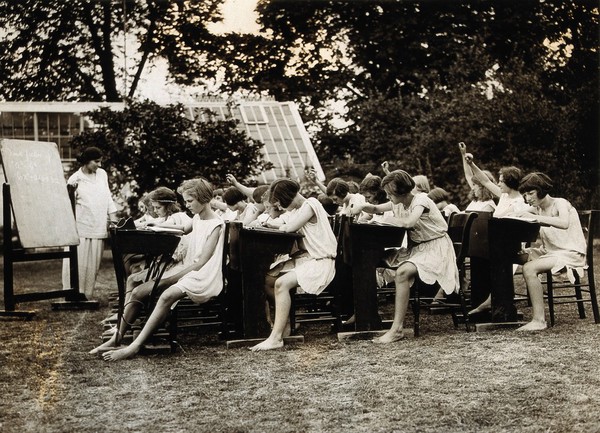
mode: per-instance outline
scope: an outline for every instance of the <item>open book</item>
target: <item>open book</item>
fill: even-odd
[[[504,219],[509,219],[527,222],[534,223],[538,222],[535,220],[537,219],[524,217],[512,216],[501,216],[495,218]]]
[[[174,234],[183,235],[183,230],[177,228],[173,228],[160,226],[146,226],[141,229],[143,230],[147,230],[156,232],[161,233],[170,233]]]

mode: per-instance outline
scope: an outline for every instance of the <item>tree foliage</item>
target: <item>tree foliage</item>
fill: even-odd
[[[93,145],[102,149],[105,154],[103,166],[111,173],[114,193],[119,191],[129,182],[136,198],[160,185],[176,189],[183,180],[201,176],[216,184],[222,184],[227,173],[234,172],[242,182],[266,167],[262,157],[262,143],[248,137],[245,132],[239,130],[235,119],[219,120],[212,118],[206,121],[193,121],[185,116],[185,108],[181,105],[160,106],[150,101],[132,102],[121,112],[102,109],[87,114],[97,127],[86,131],[74,139],[73,145],[77,150]]]
[[[180,36],[193,31],[198,40],[194,46],[194,50],[218,50],[219,38],[206,30],[208,24],[221,19],[218,7],[223,0],[162,1],[112,0],[19,0],[0,1],[0,67],[0,99],[13,100],[65,100],[118,101],[134,96],[141,74],[150,59],[162,56],[170,59],[174,73],[180,68],[179,59],[185,59],[192,64],[197,63],[189,57],[189,48],[179,43]]]

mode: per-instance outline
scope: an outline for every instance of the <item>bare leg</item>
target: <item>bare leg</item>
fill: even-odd
[[[291,304],[291,299],[290,290],[297,287],[298,283],[295,272],[291,271],[278,278],[275,283],[275,321],[270,336],[264,341],[249,349],[253,351],[262,351],[276,349],[282,347],[284,334],[289,327],[288,321]]]
[[[396,270],[395,283],[396,287],[394,319],[391,328],[382,336],[374,338],[372,342],[379,343],[389,343],[398,341],[404,338],[403,329],[403,324],[407,311],[410,294],[410,288],[414,282],[417,274],[417,269],[413,263],[405,262]]]
[[[115,347],[130,327],[133,322],[137,319],[141,310],[143,304],[142,302],[151,292],[154,282],[149,282],[141,285],[134,289],[131,295],[129,302],[125,304],[123,315],[119,328],[119,333],[115,333],[110,339],[101,345],[91,350],[89,353],[94,354],[104,351],[108,348]]]
[[[532,306],[532,319],[529,323],[517,329],[520,331],[533,331],[546,329],[547,325],[545,319],[545,314],[543,292],[542,284],[538,278],[538,274],[548,271],[555,265],[556,259],[549,257],[547,258],[533,260],[528,262],[523,265],[523,273],[529,294]]]
[[[116,361],[132,357],[137,354],[142,346],[154,333],[166,319],[169,314],[171,306],[177,301],[185,297],[185,295],[179,288],[171,286],[161,294],[153,311],[136,339],[127,347],[117,350],[106,352],[103,356],[104,360],[109,361]]]

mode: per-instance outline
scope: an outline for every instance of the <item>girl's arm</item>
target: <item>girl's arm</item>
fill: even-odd
[[[367,203],[361,206],[358,206],[357,209],[352,210],[360,214],[360,211],[373,214],[374,213],[381,213],[392,210],[393,206],[391,202],[375,205]]]
[[[464,142],[460,142],[459,145],[459,150],[460,150],[463,167],[464,174],[468,184],[471,189],[472,189],[474,185],[472,180],[473,174],[473,172],[467,161],[467,157],[466,146]]]
[[[305,179],[315,184],[322,192],[322,193],[326,194],[327,190],[326,186],[320,181],[318,180],[316,171],[313,167],[309,169],[305,170]]]
[[[386,175],[390,174],[389,166],[389,162],[387,161],[383,161],[381,164],[382,169],[385,174]]]
[[[252,196],[254,189],[241,184],[237,180],[234,175],[230,174],[226,174],[226,180],[234,186],[248,198],[252,198]]]
[[[481,184],[492,193],[495,197],[500,197],[501,193],[502,193],[500,187],[491,181],[489,179],[477,165],[473,162],[473,157],[467,156],[465,159],[472,171],[473,176],[480,181]]]
[[[197,261],[182,269],[177,273],[162,280],[161,281],[161,287],[168,287],[176,283],[181,278],[190,272],[200,270],[210,259],[214,255],[221,231],[221,226],[217,226],[210,234],[199,256]]]
[[[524,212],[518,213],[518,216],[535,219],[539,223],[561,229],[567,229],[569,226],[570,212],[568,202],[559,199],[556,203],[556,207],[558,211],[558,216],[546,216],[540,215],[536,213]]]
[[[394,216],[387,216],[383,218],[384,222],[395,225],[399,227],[410,228],[414,227],[424,211],[424,206],[416,205],[408,216],[399,218]]]
[[[279,230],[286,232],[296,232],[308,222],[315,214],[311,206],[302,206],[296,214],[286,223],[280,226]]]

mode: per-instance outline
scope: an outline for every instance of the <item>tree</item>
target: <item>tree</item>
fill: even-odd
[[[212,118],[207,121],[193,121],[186,117],[183,105],[160,106],[150,101],[132,102],[121,112],[102,109],[87,114],[97,127],[84,132],[73,139],[73,147],[81,149],[93,145],[102,149],[105,153],[104,164],[111,177],[113,192],[117,193],[129,182],[135,198],[161,185],[176,189],[183,180],[201,176],[216,184],[221,184],[227,173],[234,172],[241,182],[269,167],[262,159],[262,143],[248,137],[245,132],[238,130],[234,119],[220,120]]]
[[[211,34],[206,27],[209,23],[221,19],[218,8],[223,0],[194,1],[168,1],[102,0],[43,0],[0,1],[0,74],[0,99],[13,100],[65,100],[118,101],[134,96],[141,74],[149,59],[159,56],[167,56],[172,61],[175,74],[179,67],[177,59],[190,57],[188,47],[179,44],[179,36],[193,31],[199,40],[194,46],[196,56],[202,50],[218,50],[219,37]],[[124,32],[130,41],[135,40],[139,47],[139,51],[124,46]],[[127,70],[122,62],[126,51]],[[120,86],[120,82],[126,83],[127,88]],[[215,76],[208,72],[206,76]]]

